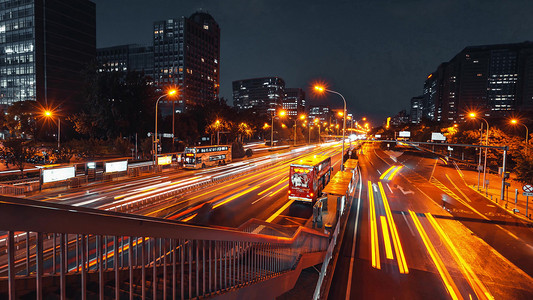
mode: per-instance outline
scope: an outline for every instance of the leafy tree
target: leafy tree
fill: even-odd
[[[4,124],[9,130],[11,135],[15,137],[30,136],[34,136],[36,131],[36,127],[35,114],[36,112],[35,101],[20,101],[14,103],[8,108],[6,113],[4,116]]]
[[[23,171],[24,169],[24,164],[31,158],[35,155],[37,151],[32,142],[24,139],[18,138],[11,138],[3,141],[2,153],[7,163],[10,163],[16,166],[21,172],[21,179],[24,175]]]
[[[514,170],[516,174],[516,179],[522,183],[533,184],[533,157],[526,155],[523,151],[516,159],[516,165],[514,169]]]

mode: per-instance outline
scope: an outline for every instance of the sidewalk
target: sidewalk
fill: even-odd
[[[506,182],[510,183],[510,187],[505,190],[504,201],[501,201],[501,177],[496,174],[486,174],[486,178],[489,182],[487,190],[483,189],[483,173],[480,174],[480,189],[479,193],[501,207],[523,219],[527,219],[531,220],[533,216],[533,197],[529,197],[528,206],[529,204],[527,215],[526,217],[526,197],[522,195],[523,191],[522,188],[523,184],[513,179],[513,173],[510,178]],[[464,179],[468,186],[477,192],[478,176],[477,171],[467,170],[460,170],[464,175]],[[516,205],[515,204],[515,190],[518,190],[518,195]],[[518,212],[513,212],[514,208],[518,209]]]

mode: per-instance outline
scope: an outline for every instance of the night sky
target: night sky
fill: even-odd
[[[95,0],[97,7],[97,47],[103,47],[132,43],[151,43],[153,21],[188,16],[200,9],[211,14],[221,28],[221,96],[232,102],[232,81],[255,77],[278,76],[284,79],[287,87],[303,87],[309,92],[310,83],[318,79],[328,83],[330,89],[338,91],[346,97],[349,111],[357,117],[370,116],[376,123],[408,107],[411,97],[422,94],[424,80],[442,62],[447,61],[468,45],[511,43],[533,40],[533,0],[494,1],[490,0],[396,0],[342,1],[236,0],[189,1],[169,0],[150,1],[142,0]],[[311,105],[327,104],[334,108],[342,108],[341,97],[331,95],[326,99],[307,96]]]

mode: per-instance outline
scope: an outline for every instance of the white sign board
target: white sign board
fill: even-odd
[[[63,167],[65,168],[44,169],[42,170],[43,182],[44,183],[46,183],[60,181],[75,177],[75,167]]]
[[[172,162],[172,156],[162,156],[157,158],[157,164],[160,165],[170,165]]]
[[[434,141],[446,141],[446,137],[441,133],[432,132],[431,140]]]
[[[128,165],[127,159],[126,161],[106,162],[104,171],[107,173],[116,172],[120,172],[127,171]]]
[[[375,137],[376,138],[381,138],[381,135],[380,134],[376,134]]]
[[[526,197],[533,196],[533,193],[529,192],[523,192],[523,196],[528,196]]]
[[[399,133],[399,137],[408,137],[406,138],[410,137],[410,131],[400,131]]]

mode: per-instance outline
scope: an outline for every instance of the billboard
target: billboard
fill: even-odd
[[[446,141],[446,137],[441,133],[432,132],[431,140],[434,141]]]
[[[172,162],[172,156],[162,156],[157,158],[157,164],[160,165],[170,165]]]
[[[409,138],[410,136],[410,131],[400,131],[399,133],[399,137]]]
[[[47,183],[52,182],[67,180],[67,179],[75,177],[75,167],[62,167],[64,168],[44,169],[42,171],[43,183]]]
[[[128,166],[128,162],[126,159],[125,161],[107,162],[105,163],[105,167],[104,171],[107,173],[116,172],[122,172],[127,171]]]

